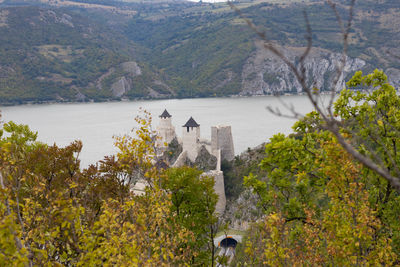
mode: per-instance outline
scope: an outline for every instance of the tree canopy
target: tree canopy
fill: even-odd
[[[37,141],[37,133],[30,130],[28,126],[9,122],[3,124],[0,136],[0,265],[52,266],[57,265],[77,266],[96,265],[148,266],[213,265],[217,257],[213,241],[220,222],[214,213],[218,197],[213,190],[214,180],[195,168],[185,167],[164,169],[155,163],[159,160],[154,145],[154,133],[151,129],[151,115],[146,112],[136,119],[137,126],[131,136],[114,137],[118,152],[85,169],[80,168],[79,154],[83,143],[76,141],[65,147],[51,146]],[[244,176],[244,187],[257,196],[257,205],[262,215],[250,225],[243,243],[238,245],[234,265],[290,266],[317,265],[359,266],[368,265],[400,265],[400,195],[391,182],[354,159],[338,141],[336,136],[324,127],[325,122],[317,112],[312,112],[294,124],[291,135],[277,134],[266,144],[264,154],[257,167],[251,163],[247,169],[256,173]],[[400,97],[381,70],[367,75],[357,72],[347,84],[360,90],[343,90],[334,103],[334,114],[340,121],[340,134],[361,153],[383,166],[394,176],[398,175],[399,157],[398,141],[400,108]],[[134,192],[133,186],[140,181],[147,185],[141,195]],[[231,172],[228,181],[238,182]]]
[[[324,122],[316,112],[312,112],[293,126],[294,133],[288,136],[281,134],[275,135],[265,147],[265,157],[258,166],[267,171],[266,177],[257,177],[251,174],[244,179],[244,183],[258,195],[258,204],[265,214],[261,221],[253,225],[249,233],[241,260],[248,263],[278,266],[297,265],[386,265],[399,264],[398,258],[400,245],[398,220],[400,197],[389,181],[359,163],[339,145],[335,136],[323,127]],[[373,86],[373,90],[353,91],[346,89],[341,92],[334,105],[335,115],[340,117],[342,125],[342,135],[350,142],[357,142],[357,150],[377,161],[382,161],[387,169],[395,173],[398,165],[398,140],[397,136],[399,129],[398,119],[400,108],[398,104],[400,99],[394,88],[387,83],[387,78],[380,70],[365,76],[359,71],[347,84],[351,87],[362,85],[364,89],[368,86]]]

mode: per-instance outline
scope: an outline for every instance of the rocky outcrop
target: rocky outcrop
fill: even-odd
[[[395,86],[395,88],[399,89],[400,85],[400,69],[390,68],[385,71],[385,72],[388,77],[388,80],[390,84]]]
[[[82,102],[86,100],[86,96],[80,92],[80,90],[78,88],[74,87],[75,91],[76,89],[76,93],[75,97],[76,101]]]
[[[199,148],[198,155],[195,160],[194,165],[199,169],[205,171],[212,170],[216,169],[217,165],[217,158],[209,153],[205,147],[204,145]]]
[[[128,81],[125,77],[121,77],[121,78],[112,84],[111,89],[113,97],[122,97],[125,93],[131,89],[131,86]]]
[[[125,62],[121,64],[121,66],[124,72],[126,72],[133,76],[138,76],[142,74],[142,72],[140,68],[136,62],[134,61],[128,61],[130,62]]]
[[[74,28],[74,24],[72,22],[72,18],[70,15],[63,13],[64,14],[59,14],[51,10],[49,10],[45,12],[41,12],[40,19],[43,20],[47,20],[47,22],[49,18],[55,22],[56,23],[60,23],[68,26],[72,28]]]
[[[97,89],[101,90],[102,88],[102,84],[104,79],[105,79],[109,76],[115,72],[115,68],[113,67],[111,68],[107,71],[107,72],[102,75],[97,79],[96,84]]]
[[[176,137],[168,144],[167,150],[163,153],[163,155],[164,157],[170,165],[177,161],[178,156],[182,153],[182,146],[178,141]]]
[[[100,90],[103,88],[103,81],[113,75],[116,71],[123,72],[123,75],[116,78],[111,86],[112,97],[119,98],[123,96],[132,88],[132,78],[142,75],[142,70],[135,61],[129,61],[127,62],[121,63],[118,67],[114,68],[114,67],[111,68],[105,73],[96,80],[96,88]]]
[[[241,95],[259,95],[283,92],[301,92],[302,88],[292,72],[286,64],[280,59],[264,48],[260,42],[257,42],[255,51],[248,59],[243,67],[242,74],[242,90]],[[305,67],[307,75],[312,78],[307,83],[323,90],[329,90],[336,73],[336,67],[341,61],[342,55],[339,53],[335,53],[319,48],[313,48],[305,62]],[[356,58],[352,58],[348,57],[346,61],[346,65],[337,85],[336,90],[341,90],[344,86],[347,75],[361,69],[366,65],[366,61]],[[293,47],[281,47],[280,50],[291,62],[297,62],[305,48]]]
[[[255,194],[249,190],[246,190],[241,193],[237,199],[227,201],[226,209],[223,218],[224,222],[229,223],[229,228],[239,230],[247,230],[250,223],[258,220],[264,215],[261,209],[257,205],[258,200],[256,194]]]

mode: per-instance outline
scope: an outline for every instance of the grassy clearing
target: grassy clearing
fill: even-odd
[[[58,59],[66,63],[70,63],[73,59],[81,55],[85,51],[82,49],[74,49],[73,50],[71,46],[51,45],[44,45],[36,47],[39,51],[39,53],[47,58],[53,58]]]

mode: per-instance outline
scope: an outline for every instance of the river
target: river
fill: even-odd
[[[113,136],[118,135],[129,134],[135,123],[134,118],[138,113],[140,106],[153,114],[153,128],[155,129],[159,120],[158,116],[166,108],[172,116],[172,122],[175,126],[179,137],[182,132],[182,126],[192,116],[200,124],[201,132],[201,138],[210,138],[211,132],[210,127],[214,125],[231,125],[235,149],[235,153],[239,154],[249,147],[253,147],[267,141],[275,134],[281,132],[286,134],[291,132],[291,127],[296,120],[276,116],[270,113],[265,107],[269,106],[286,111],[275,96],[261,96],[259,97],[224,98],[207,98],[133,101],[125,102],[83,103],[26,105],[6,107],[1,107],[3,121],[7,122],[11,120],[15,122],[29,125],[31,129],[38,132],[38,140],[50,144],[55,143],[60,146],[64,146],[75,140],[82,140],[83,148],[80,158],[82,162],[82,166],[86,166],[116,152],[113,143]],[[311,105],[306,96],[295,95],[293,96],[282,96],[281,100],[295,108],[300,113],[304,114],[312,110]]]

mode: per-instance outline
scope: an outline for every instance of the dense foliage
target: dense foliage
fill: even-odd
[[[136,138],[126,136],[116,139],[116,145],[120,150],[116,157],[107,157],[96,166],[91,166],[87,169],[80,170],[78,156],[82,146],[81,142],[75,142],[64,148],[42,144],[36,141],[37,134],[30,131],[28,127],[10,122],[3,125],[4,134],[0,142],[1,165],[0,176],[0,265],[5,266],[16,265],[53,266],[57,265],[78,266],[138,266],[164,266],[188,264],[193,265],[207,265],[213,261],[212,240],[214,236],[216,218],[214,213],[217,197],[213,191],[214,179],[206,177],[199,179],[199,171],[188,168],[163,170],[154,167],[152,161],[155,157],[149,128],[151,119],[138,119],[139,126],[136,132]],[[130,187],[138,177],[145,180],[148,185],[142,194],[134,194]]]
[[[201,177],[201,171],[188,167],[161,169],[157,163],[150,114],[144,111],[144,116],[136,119],[138,125],[133,136],[123,136],[115,138],[115,144],[119,151],[116,155],[106,157],[95,166],[81,170],[79,163],[80,141],[63,148],[47,145],[36,141],[37,135],[26,126],[8,122],[3,124],[0,141],[0,265],[52,265],[84,266],[88,265],[153,266],[189,265],[194,266],[212,265],[217,258],[213,240],[218,230],[219,223],[215,213],[216,197],[213,178]],[[233,173],[241,175],[250,172],[244,179],[244,184],[256,197],[262,216],[250,225],[243,243],[238,245],[234,265],[296,266],[333,265],[337,266],[398,265],[400,252],[400,196],[386,180],[354,160],[337,142],[334,136],[326,130],[318,113],[312,112],[294,124],[294,133],[288,136],[277,134],[265,146],[264,155],[256,149],[223,164],[226,175],[227,192],[231,200],[242,194],[243,188],[234,184],[240,181]],[[352,141],[360,152],[383,164],[395,174],[399,167],[400,98],[393,86],[389,85],[383,72],[377,70],[367,76],[358,71],[347,84],[349,88],[362,86],[369,89],[357,91],[343,90],[334,105],[334,114],[342,119],[341,131],[348,141]],[[147,186],[141,192],[131,186],[143,181]]]
[[[253,189],[259,197],[258,204],[265,214],[262,220],[252,226],[238,261],[256,264],[265,264],[275,266],[300,265],[386,265],[399,264],[400,243],[399,212],[400,196],[386,180],[358,163],[347,154],[328,130],[324,130],[323,122],[314,111],[293,126],[295,133],[289,136],[279,134],[273,137],[266,146],[265,157],[259,166],[267,172],[267,177],[263,179],[252,175],[245,177],[245,185]],[[398,117],[400,113],[398,102],[400,98],[393,87],[387,83],[387,78],[380,70],[364,77],[360,71],[348,82],[348,86],[369,86],[372,90],[354,92],[344,89],[335,103],[335,113],[343,119],[343,132],[348,140],[359,140],[359,150],[377,160],[381,160],[392,169],[396,169],[400,160],[398,154],[399,130]]]

